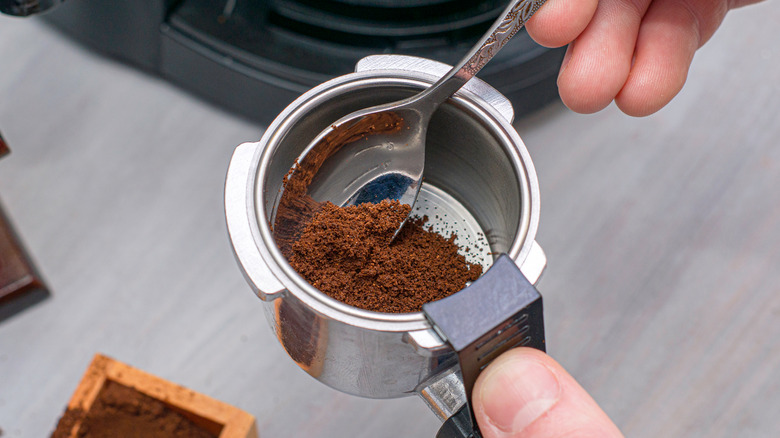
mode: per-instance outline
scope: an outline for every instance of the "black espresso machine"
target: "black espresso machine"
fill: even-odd
[[[135,0],[130,2],[97,0],[0,0],[0,11],[17,15],[27,15],[45,11],[43,15],[48,22],[89,47],[163,77],[219,105],[257,121],[268,122],[301,93],[326,80],[352,71],[358,60],[368,55],[394,53],[430,58],[450,64],[456,63],[487,29],[507,4],[508,0]],[[556,79],[564,49],[548,49],[535,44],[523,30],[481,73],[480,77],[510,99],[518,116],[537,109],[557,98]]]

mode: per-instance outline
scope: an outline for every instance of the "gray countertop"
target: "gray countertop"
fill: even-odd
[[[40,21],[0,16],[0,127],[13,152],[0,162],[0,199],[51,290],[51,297],[0,324],[0,426],[4,437],[44,437],[51,431],[93,355],[99,352],[254,413],[262,437],[433,437],[439,422],[418,399],[366,400],[333,391],[302,372],[284,353],[266,324],[258,301],[244,281],[232,256],[223,218],[222,187],[231,152],[238,143],[259,140],[264,128],[214,108],[161,80],[91,53],[62,37]],[[538,240],[548,255],[548,269],[539,286],[544,298],[549,350],[593,395],[628,437],[775,437],[780,429],[780,170],[780,48],[777,37],[780,3],[775,0],[732,12],[713,39],[697,54],[685,90],[667,107],[649,118],[633,119],[613,107],[593,115],[576,115],[557,103],[515,124],[535,160],[542,193],[542,215]]]

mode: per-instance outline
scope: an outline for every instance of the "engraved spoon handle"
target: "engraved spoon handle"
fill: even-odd
[[[544,4],[546,0],[513,0],[484,36],[464,58],[444,76],[432,86],[419,95],[419,99],[427,99],[436,108],[458,90],[484,67],[525,24],[528,19]]]

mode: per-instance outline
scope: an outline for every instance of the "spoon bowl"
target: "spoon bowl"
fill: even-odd
[[[453,68],[433,85],[410,98],[357,111],[337,120],[321,133],[307,146],[285,178],[284,190],[280,199],[279,208],[287,222],[303,224],[318,210],[317,206],[327,201],[340,206],[357,205],[366,202],[376,203],[389,198],[414,207],[422,183],[427,129],[431,117],[441,104],[454,94],[483,68],[492,57],[524,26],[526,21],[544,4],[545,0],[514,0],[475,47]],[[407,219],[405,219],[397,225],[396,236]]]
[[[358,111],[337,121],[315,139],[302,154],[303,160],[299,159],[298,167],[302,169],[315,163],[319,165],[318,171],[313,174],[308,189],[308,195],[317,200],[326,200],[341,206],[358,205],[365,202],[375,203],[387,199],[397,200],[403,204],[413,204],[419,191],[424,167],[425,139],[429,115],[406,102],[402,101]]]

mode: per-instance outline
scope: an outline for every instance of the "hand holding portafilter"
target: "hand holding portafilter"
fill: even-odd
[[[423,312],[430,321],[437,333],[445,339],[457,354],[463,383],[467,397],[467,404],[445,422],[436,438],[455,438],[480,437],[473,409],[472,391],[478,376],[489,364],[503,353],[513,348],[526,346],[545,351],[542,297],[509,257],[501,255],[486,274],[468,287],[447,298],[423,305]]]
[[[507,352],[494,361],[480,376],[474,388],[474,407],[483,438],[544,438],[577,437],[622,438],[622,434],[593,399],[560,364],[547,355],[537,350],[521,347]]]

